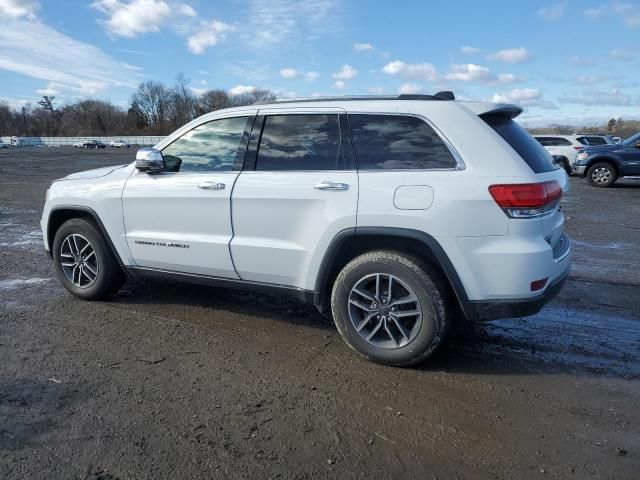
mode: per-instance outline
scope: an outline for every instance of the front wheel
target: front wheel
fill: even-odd
[[[382,250],[364,254],[350,261],[339,274],[333,286],[331,302],[333,317],[340,334],[349,346],[368,359],[391,366],[410,366],[421,362],[434,353],[444,340],[448,331],[450,311],[446,301],[446,291],[437,272],[418,259],[398,251]]]
[[[58,230],[55,235],[52,247],[53,259],[57,273],[64,287],[75,296],[88,300],[96,300],[105,298],[119,290],[125,279],[125,275],[108,245],[94,223],[82,218],[74,218],[64,223]]]
[[[602,162],[592,165],[587,172],[587,177],[591,185],[597,187],[608,187],[612,186],[618,177],[614,167],[609,162]]]

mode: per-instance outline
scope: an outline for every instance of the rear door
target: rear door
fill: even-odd
[[[232,209],[234,236],[231,242],[231,252],[236,269],[241,279],[297,287],[312,290],[315,286],[315,276],[323,255],[334,237],[342,230],[355,227],[358,192],[358,176],[356,172],[349,138],[346,134],[346,117],[342,109],[311,108],[292,112],[279,109],[260,110],[253,131],[245,168],[237,180],[232,197]]]
[[[229,244],[232,236],[230,200],[232,189],[241,168],[248,140],[248,135],[255,116],[249,114],[238,114],[238,116],[209,121],[193,128],[162,149],[167,171],[152,175],[135,170],[125,185],[122,198],[126,238],[131,254],[137,265],[141,267],[227,278],[237,278],[230,255]]]

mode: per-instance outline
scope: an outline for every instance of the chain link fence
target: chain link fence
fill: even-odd
[[[162,140],[165,136],[114,136],[92,137],[22,137],[0,136],[0,140],[7,145],[22,147],[49,147],[72,146],[75,144],[81,144],[86,141],[93,140],[97,140],[109,146],[111,141],[123,141],[133,146],[153,146]]]

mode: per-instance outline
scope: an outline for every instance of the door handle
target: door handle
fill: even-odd
[[[322,181],[313,186],[314,188],[320,190],[344,191],[349,189],[349,184],[345,183],[334,182],[328,181]]]
[[[221,190],[225,189],[225,185],[226,184],[217,182],[211,181],[206,181],[199,184],[198,183],[198,188],[208,190]]]

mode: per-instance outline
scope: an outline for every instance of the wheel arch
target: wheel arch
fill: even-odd
[[[458,274],[445,251],[436,239],[424,232],[418,230],[392,227],[360,227],[344,230],[336,235],[325,253],[316,278],[314,302],[321,312],[329,311],[330,293],[334,280],[345,265],[352,259],[366,252],[382,248],[404,251],[425,260],[439,272],[446,284],[452,297],[463,311],[468,299],[466,291]]]
[[[604,155],[602,156],[598,156],[591,159],[588,162],[585,169],[585,176],[586,178],[588,170],[595,164],[598,163],[608,163],[612,165],[615,170],[618,177],[620,177],[621,169],[619,164],[619,160],[615,157],[610,155]]]
[[[53,208],[49,214],[47,225],[47,245],[51,256],[52,252],[53,239],[58,229],[67,221],[74,218],[83,218],[94,222],[105,240],[112,253],[121,267],[125,267],[103,224],[98,215],[93,209],[83,206],[74,206],[57,206]]]

